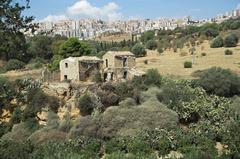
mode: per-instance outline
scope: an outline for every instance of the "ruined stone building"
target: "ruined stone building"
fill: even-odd
[[[142,76],[144,73],[135,69],[136,61],[135,55],[128,51],[108,51],[103,57],[104,78],[105,81],[111,81],[126,80],[130,80],[135,76]]]
[[[78,81],[87,81],[92,79],[95,75],[98,72],[103,73],[101,72],[102,68],[103,61],[102,60],[96,57],[87,56],[83,56],[81,57],[70,57],[61,61],[60,64],[60,80],[63,81],[69,80]]]

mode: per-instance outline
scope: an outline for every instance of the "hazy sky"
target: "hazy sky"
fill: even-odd
[[[137,18],[148,18],[171,17],[181,17],[189,15],[196,19],[212,17],[220,13],[225,13],[226,11],[230,11],[240,6],[240,0],[31,0],[30,4],[31,8],[25,13],[28,15],[33,15],[38,20],[50,20],[52,21],[61,19],[72,18],[100,18],[106,20],[128,19]]]

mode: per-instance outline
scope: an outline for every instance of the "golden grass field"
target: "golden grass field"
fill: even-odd
[[[161,55],[156,51],[148,51],[147,56],[141,58],[137,58],[137,68],[143,71],[145,71],[149,69],[154,68],[158,69],[161,74],[171,76],[175,78],[185,79],[189,79],[193,78],[192,74],[196,71],[199,71],[204,70],[210,68],[214,66],[225,68],[228,68],[239,74],[240,74],[240,46],[233,48],[210,48],[209,43],[206,41],[205,43],[198,47],[196,47],[196,54],[195,63],[192,68],[184,68],[184,62],[187,61],[191,61],[193,60],[193,56],[189,54],[186,56],[180,56],[181,51],[182,52],[188,52],[189,48],[184,48],[176,53],[175,54],[172,50],[170,51],[166,51]],[[234,52],[233,55],[225,55],[224,52],[226,49],[230,49]],[[200,53],[204,52],[208,55],[202,57]],[[148,60],[148,64],[143,63],[146,60]],[[203,52],[201,49],[202,45],[204,48]]]
[[[106,36],[102,36],[95,39],[95,40],[100,41],[113,42],[111,41],[118,42],[123,41],[125,38],[126,42],[127,40],[131,40],[132,39],[131,35],[126,33],[127,34],[121,34]]]
[[[17,79],[23,79],[28,78],[39,79],[41,76],[42,69],[38,69],[34,70],[29,70],[13,71],[9,71],[3,74],[0,74],[2,76],[7,78],[11,81],[13,81]]]

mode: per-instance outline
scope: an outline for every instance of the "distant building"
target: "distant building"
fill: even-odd
[[[83,56],[81,57],[70,57],[61,61],[60,64],[60,80],[63,81],[69,80],[78,81],[86,81],[94,77],[97,72],[102,70],[102,65],[103,61],[100,59],[96,57],[87,56]]]
[[[134,76],[141,76],[145,73],[143,72],[137,71],[135,68],[136,63],[136,59],[134,55],[130,52],[127,51],[123,52],[118,51],[114,52],[110,51],[103,56],[103,60],[104,64],[103,63],[104,73],[104,80],[107,81],[129,80],[133,79]]]

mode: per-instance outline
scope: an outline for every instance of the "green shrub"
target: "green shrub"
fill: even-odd
[[[10,123],[15,124],[17,124],[21,122],[22,120],[22,112],[20,108],[18,106],[14,111],[11,118]]]
[[[12,83],[5,78],[0,76],[0,116],[2,113],[2,109],[4,108],[8,110],[11,110],[12,106],[11,102],[15,97],[16,99],[17,93],[14,87],[13,83]]]
[[[83,138],[78,138],[73,140],[61,142],[49,142],[38,146],[34,151],[31,156],[32,159],[57,159],[61,158],[72,159],[84,159],[91,158],[98,159],[98,152],[99,154],[101,144],[100,144],[99,140],[91,138],[87,138],[81,137]]]
[[[105,143],[104,145],[105,149],[105,151],[107,154],[111,154],[115,152],[126,152],[127,150],[127,142],[128,142],[127,138],[119,137],[115,138],[113,138]]]
[[[131,51],[136,57],[141,57],[146,56],[146,52],[147,53],[145,49],[144,45],[140,44],[136,44],[135,47],[134,45]]]
[[[52,71],[56,71],[60,69],[59,66],[60,61],[63,60],[63,57],[59,55],[54,55],[52,59],[51,58],[51,62],[48,66],[49,70]]]
[[[59,107],[59,100],[55,97],[46,95],[40,88],[35,88],[30,90],[29,91],[27,95],[27,106],[24,110],[23,115],[23,117],[25,120],[29,118],[33,118],[36,117],[37,113],[42,111],[42,108],[50,108],[48,109],[54,112],[57,112]]]
[[[233,51],[229,50],[225,50],[225,55],[233,55]]]
[[[94,76],[94,77],[93,81],[97,83],[102,83],[103,81],[101,73],[98,71],[97,71]]]
[[[147,85],[154,85],[159,87],[161,84],[161,79],[162,79],[160,74],[159,73],[157,69],[151,69],[146,71],[148,72],[146,73],[144,83]]]
[[[164,51],[162,47],[160,46],[159,45],[157,50],[159,54],[162,54]]]
[[[239,40],[237,36],[235,34],[231,34],[227,36],[224,40],[224,46],[227,47],[236,47],[238,43],[238,39]]]
[[[240,79],[238,75],[234,73],[227,69],[223,69],[218,67],[214,67],[212,68],[207,70],[201,75],[199,80],[198,81],[201,87],[203,87],[207,92],[211,94],[215,94],[219,96],[231,97],[240,93]]]
[[[2,122],[1,124],[0,122],[0,138],[5,134],[9,132],[10,130],[11,132],[12,124],[6,122]]]
[[[118,83],[115,90],[114,89],[114,93],[118,95],[120,97],[120,101],[124,100],[125,99],[131,97],[129,98],[133,97],[134,93],[134,88],[132,84],[128,82],[120,82],[122,83]]]
[[[16,59],[11,59],[13,60],[9,60],[6,65],[5,68],[6,71],[16,70],[21,69],[23,69],[25,65],[25,63],[23,63],[23,62]]]
[[[192,62],[188,61],[184,62],[184,68],[192,68]]]
[[[146,48],[150,50],[154,50],[157,49],[157,42],[154,40],[149,40],[146,44]]]
[[[218,37],[214,39],[213,40],[210,46],[212,47],[210,48],[216,48],[223,47],[224,46],[224,42],[222,37],[218,36],[220,37]]]
[[[89,95],[85,94],[86,95],[81,96],[78,102],[78,107],[80,110],[81,115],[86,116],[86,115],[90,115],[93,111],[95,107],[96,107],[94,103]]]
[[[36,58],[31,60],[30,61],[27,66],[27,68],[33,69],[37,69],[43,67],[43,66],[45,63],[44,59],[40,58]]]
[[[147,65],[148,64],[148,60],[144,60],[144,64]]]
[[[201,52],[201,56],[203,56],[203,57],[208,55],[206,54],[208,53],[203,52],[202,54]]]
[[[128,141],[127,145],[127,149],[129,153],[135,154],[139,154],[148,155],[152,153],[153,151],[148,143],[140,138],[132,138],[132,139]]]
[[[1,154],[0,158],[3,159],[26,159],[30,158],[30,154],[31,154],[33,149],[31,144],[28,142],[20,142],[12,141],[0,140],[0,154]]]
[[[169,82],[163,85],[160,93],[157,94],[157,97],[160,102],[167,105],[168,107],[169,108],[177,112],[179,116],[179,119],[184,122],[193,122],[198,121],[200,109],[198,108],[201,106],[194,102],[196,99],[202,92],[198,93],[198,89],[194,89],[192,88],[187,84],[181,82],[169,81]]]

